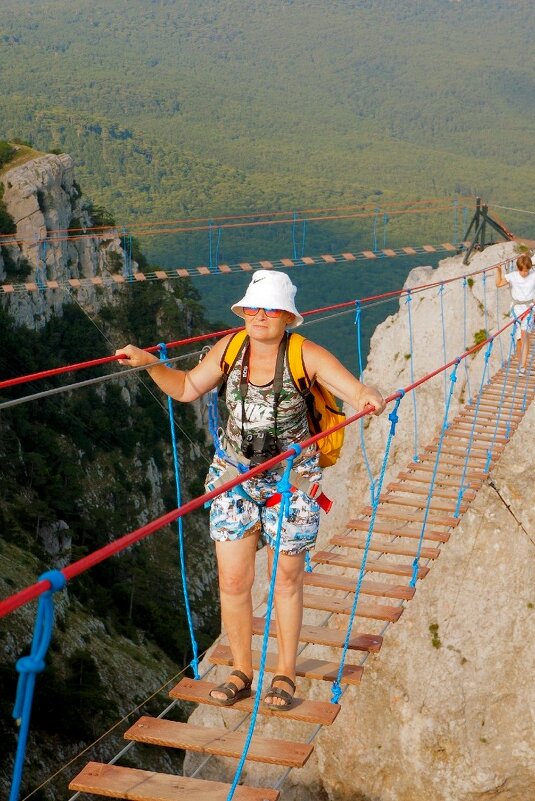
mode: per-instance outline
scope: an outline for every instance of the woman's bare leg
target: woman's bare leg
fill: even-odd
[[[305,556],[304,552],[297,555],[288,555],[283,553],[279,555],[275,588],[275,602],[278,648],[278,659],[277,674],[286,675],[295,682],[296,670],[296,658],[303,613],[303,589]],[[274,554],[273,550],[269,547],[268,556],[268,572],[271,577]],[[291,693],[291,688],[284,682],[276,682],[274,686]],[[281,705],[285,702],[281,699],[274,697],[267,702],[274,705]]]
[[[252,602],[251,593],[255,572],[255,559],[259,532],[256,532],[239,541],[216,542],[216,552],[218,568],[221,608],[222,626],[228,638],[233,658],[233,667],[252,677],[253,673],[251,649],[252,631]],[[234,676],[231,681],[241,690],[243,684],[239,678]],[[222,700],[226,697],[224,693],[213,691],[211,696]]]
[[[528,335],[527,331],[523,330],[521,332],[519,359],[522,368],[527,368],[528,352],[529,350]]]

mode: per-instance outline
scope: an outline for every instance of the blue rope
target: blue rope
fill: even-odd
[[[215,258],[215,270],[218,271],[219,269],[219,261],[220,245],[222,234],[222,228],[218,226],[217,235],[216,247]]]
[[[372,505],[372,512],[364,548],[352,606],[350,614],[339,667],[337,676],[332,685],[331,703],[337,703],[342,695],[341,682],[345,661],[351,637],[352,628],[360,595],[362,583],[365,572],[367,559],[372,537],[378,505],[390,452],[392,439],[395,435],[396,426],[399,420],[397,412],[401,401],[405,394],[404,389],[399,389],[394,408],[388,417],[391,423],[376,492]]]
[[[131,237],[128,236],[127,230],[124,226],[122,229],[122,238],[123,260],[123,274],[127,279],[132,280],[133,278],[131,260]]]
[[[496,324],[498,329],[500,326],[500,304],[499,302],[500,294],[498,290],[496,292]],[[504,355],[504,351],[502,338],[500,336],[499,340],[500,348],[500,358],[501,368],[505,367]]]
[[[487,274],[485,271],[482,276],[483,287],[484,297],[484,316],[485,334],[485,338],[489,337],[488,314],[487,291]],[[490,376],[489,374],[488,380],[490,380]]]
[[[47,240],[41,240],[37,236],[37,256],[38,264],[35,273],[35,281],[40,291],[45,291],[46,287],[46,264]]]
[[[407,292],[407,297],[406,304],[408,308],[409,344],[410,342],[410,379],[412,385],[414,382],[414,361],[413,334],[411,308],[412,298],[411,291],[410,288]],[[414,426],[413,439],[414,443],[413,450],[413,462],[419,462],[418,435],[418,418],[417,413],[416,390],[414,389],[412,393],[413,405],[413,414]]]
[[[450,387],[437,449],[432,475],[428,492],[421,530],[417,548],[417,552],[413,562],[413,571],[409,586],[415,587],[418,576],[418,569],[422,546],[435,483],[443,442],[449,426],[448,420],[450,407],[456,381],[457,381],[457,372],[460,362],[460,358],[457,358],[454,367],[450,376]]]
[[[213,272],[213,268],[212,245],[212,229],[213,225],[212,220],[209,220],[208,234],[209,256],[209,268],[210,272]]]
[[[439,288],[438,292],[440,299],[441,316],[442,338],[443,362],[445,365],[447,362],[446,334],[445,327],[444,309],[443,300],[444,288],[444,284],[441,284]],[[444,403],[446,406],[447,398],[447,382],[446,371],[444,371]]]
[[[302,231],[301,252],[301,257],[303,257],[305,252],[306,233],[307,227],[307,221],[305,218],[303,221]]]
[[[37,674],[46,668],[45,659],[53,632],[54,618],[54,611],[53,594],[66,586],[66,578],[59,569],[43,573],[38,581],[46,580],[50,582],[51,588],[40,596],[38,605],[30,654],[17,660],[16,669],[19,674],[15,703],[12,715],[18,722],[20,726],[11,787],[9,801],[18,801],[19,798],[28,737],[34,691]]]
[[[506,426],[505,437],[509,439],[511,430],[513,411],[516,398],[520,376],[518,369],[515,374],[515,378],[512,396],[511,397],[511,404]],[[513,312],[514,318],[514,322],[512,328],[511,337],[516,346],[516,332],[519,327],[521,331],[521,321]]]
[[[387,240],[387,225],[389,221],[389,217],[387,213],[383,213],[383,246],[384,250],[386,248]]]
[[[453,202],[453,244],[458,244],[459,241],[458,236],[458,199],[454,197]]]
[[[279,557],[283,520],[288,517],[290,500],[292,493],[290,475],[295,458],[300,455],[302,451],[301,446],[295,443],[291,447],[295,454],[289,457],[283,474],[277,485],[277,490],[281,495],[280,508],[275,542],[273,548],[274,552],[271,577],[265,616],[265,623],[255,699],[249,727],[241,757],[230,789],[226,801],[231,801],[241,776],[255,727],[261,698],[269,638],[270,627],[274,598],[275,583]]]
[[[359,425],[361,448],[367,473],[368,473],[371,502],[373,505],[375,489],[375,483],[367,453],[364,432],[364,418],[360,418]],[[360,300],[356,300],[356,312],[355,321],[357,337],[358,369],[358,374],[359,380],[362,380],[363,372],[362,346],[361,329],[361,316],[362,310]]]
[[[525,377],[525,386],[523,396],[521,411],[525,412],[527,404],[528,383],[531,373],[534,359],[535,355],[535,349],[533,349],[530,355],[529,364]],[[533,323],[534,308],[533,305],[528,316],[528,331],[532,327]]]
[[[474,417],[470,431],[469,441],[466,450],[466,455],[464,461],[463,468],[454,515],[455,519],[459,516],[460,507],[466,490],[465,481],[467,470],[475,432],[483,387],[486,382],[485,380],[488,369],[488,365],[494,342],[494,338],[490,338],[484,357],[484,366],[482,374],[474,412]]]
[[[467,338],[467,278],[464,276],[463,283],[463,344],[465,353],[468,349]],[[470,382],[470,375],[467,362],[467,359],[464,359],[464,363],[466,382],[468,393],[468,403],[472,404],[472,396]]]
[[[505,371],[504,379],[502,383],[498,412],[495,423],[493,437],[487,450],[487,454],[485,466],[485,472],[489,471],[490,464],[492,457],[499,424],[503,408],[503,404],[505,396],[510,369],[511,361],[514,352],[515,344],[514,337],[510,337],[509,357],[507,363]]]
[[[313,568],[311,563],[310,554],[308,550],[305,553],[305,572],[309,573],[313,572]]]
[[[379,210],[379,207],[376,207],[373,222],[373,244],[372,249],[375,254],[378,250],[377,243],[377,226]]]
[[[200,676],[198,668],[198,651],[189,599],[185,555],[183,529],[183,517],[178,517],[177,522],[179,554],[181,571],[182,587],[193,656],[190,665],[193,670],[195,679],[198,680]],[[177,506],[178,507],[182,506],[182,498],[180,472],[180,464],[175,429],[173,403],[172,398],[168,395],[168,409],[172,444]],[[167,359],[167,348],[165,343],[160,343],[158,347],[160,354],[160,360],[165,363]]]

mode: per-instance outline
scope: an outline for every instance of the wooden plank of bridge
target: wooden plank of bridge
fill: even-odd
[[[364,580],[361,584],[361,594],[368,594],[377,597],[382,597],[401,600],[409,600],[414,596],[415,589],[406,585],[396,585]],[[327,589],[341,590],[347,592],[354,592],[356,583],[355,579],[341,576],[316,572],[308,573],[307,571],[304,578],[304,586],[319,587]]]
[[[349,615],[352,607],[352,600],[337,598],[329,595],[323,594],[304,592],[303,597],[303,601],[304,607],[318,610],[334,612],[340,614]],[[403,610],[402,606],[390,606],[382,604],[370,604],[362,603],[359,598],[356,610],[356,617],[360,617],[391,622],[394,622],[398,620]]]
[[[420,476],[417,471],[411,472],[399,472],[397,478],[405,481],[418,482],[424,485],[430,486],[431,476]],[[458,489],[460,486],[460,481],[454,479],[444,478],[441,476],[435,476],[435,486],[455,487]],[[483,482],[483,479],[472,479],[469,481],[465,482],[466,487],[474,491],[474,495],[481,486]],[[388,488],[394,488],[396,484],[388,485]],[[462,475],[462,471],[460,471],[460,476]]]
[[[296,676],[332,682],[338,677],[339,663],[322,660],[315,658],[309,658],[299,655],[297,661]],[[341,680],[342,684],[359,685],[364,669],[361,665],[352,665],[345,663]],[[216,664],[232,666],[233,662],[232,655],[229,647],[219,643],[210,655],[210,661]],[[277,654],[268,651],[265,668],[267,672],[274,673],[278,671],[277,660]],[[253,668],[258,669],[260,662],[260,652],[254,649],[252,653],[253,661]]]
[[[378,507],[376,517],[390,519],[399,520],[409,522],[424,522],[424,512],[411,514],[395,509],[386,508],[384,503]],[[426,522],[431,525],[436,525],[448,527],[453,527],[457,526],[459,522],[459,518],[455,518],[451,516],[445,516],[437,517],[429,515]],[[360,511],[364,515],[371,516],[372,512],[371,506],[367,506]]]
[[[394,525],[374,523],[374,533],[419,539],[421,534],[421,529],[406,528],[402,524]],[[426,527],[424,538],[432,541],[447,542],[450,536],[448,532],[443,532],[431,530]],[[369,527],[370,521],[353,519],[347,522],[346,527],[351,530],[368,531]]]
[[[171,720],[142,716],[124,734],[125,739],[148,744],[226,757],[240,758],[246,741],[247,732],[229,731],[223,728],[200,726]],[[303,767],[312,753],[314,747],[310,744],[253,735],[247,757],[252,761],[291,767]]]
[[[74,791],[124,799],[131,801],[208,801],[226,801],[231,788],[230,784],[219,782],[190,778],[172,774],[157,773],[143,770],[93,762],[89,762],[77,776],[70,782],[69,789]],[[256,788],[238,785],[234,794],[235,801],[279,801],[280,791],[270,788]]]
[[[464,472],[465,477],[484,480],[488,474],[483,468],[472,464],[472,459],[470,459],[465,473],[464,466],[464,460],[457,461],[450,463],[443,463],[441,458],[437,471],[437,475],[454,476],[461,476]],[[426,457],[424,453],[420,458],[420,461],[410,466],[411,469],[417,472],[432,473],[434,472],[435,457]]]
[[[413,573],[413,564],[388,562],[380,559],[376,560],[368,559],[365,566],[365,571],[377,572],[381,572],[387,575],[394,575],[411,577]],[[352,568],[360,570],[363,561],[348,558],[331,552],[318,552],[312,558],[313,562],[347,568]],[[428,574],[429,568],[421,565],[418,570],[418,577],[423,578]]]
[[[314,701],[294,696],[292,706],[288,709],[281,711],[276,708],[261,703],[258,710],[261,715],[274,716],[280,716],[284,718],[319,725],[332,725],[340,710],[340,705],[321,701]],[[216,683],[203,680],[197,680],[185,677],[169,693],[170,697],[192,703],[205,704],[219,706],[210,695],[210,692],[216,688]],[[232,705],[232,709],[247,713],[252,713],[254,705],[254,696],[238,701]],[[383,607],[387,609],[398,609],[395,607]],[[377,603],[376,607],[382,607]]]
[[[510,438],[503,436],[498,436],[494,437],[492,434],[477,433],[473,438],[476,442],[492,442],[507,443]],[[448,431],[448,437],[456,438],[468,441],[472,438],[471,430],[464,430],[458,429],[456,430],[452,429]],[[479,447],[473,445],[471,447]],[[481,449],[485,449],[482,445]]]
[[[427,505],[427,499],[423,495],[416,498],[412,498],[405,495],[397,495],[386,493],[379,497],[380,503],[417,508],[425,508]],[[429,509],[437,511],[452,512],[456,511],[456,503],[452,501],[439,500],[433,501],[429,505]],[[463,508],[467,507],[466,501]]]
[[[428,481],[428,488],[408,483],[404,483],[403,480],[389,483],[386,489],[390,492],[396,492],[407,493],[415,495],[428,495],[430,485]],[[435,481],[433,489],[433,495],[439,497],[450,499],[456,499],[458,495],[458,491],[442,488],[440,486],[440,481]],[[463,497],[473,499],[477,496],[475,490],[466,490]],[[398,474],[398,479],[403,475]],[[460,487],[457,482],[457,489]],[[409,476],[410,481],[413,476]]]
[[[378,542],[372,539],[369,546],[370,551],[406,556],[416,556],[418,551],[417,546],[411,546],[403,543],[395,542],[386,542],[382,541]],[[349,548],[362,549],[365,547],[366,538],[361,538],[354,536],[337,535],[331,538],[330,543],[337,546]],[[425,559],[437,559],[440,553],[439,548],[424,546],[421,550],[420,556]]]
[[[346,633],[323,626],[302,625],[299,637],[300,642],[307,642],[330,647],[343,647]],[[356,633],[351,635],[348,647],[351,650],[364,651],[372,653],[378,653],[382,645],[383,639],[380,635],[361,633]],[[264,632],[265,622],[264,618],[257,617],[253,617],[253,634],[262,635]],[[270,622],[269,637],[277,637],[275,620]]]

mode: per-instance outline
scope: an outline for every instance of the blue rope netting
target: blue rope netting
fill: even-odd
[[[364,548],[352,606],[350,614],[339,667],[337,676],[332,685],[331,703],[337,703],[342,695],[341,682],[346,657],[350,642],[353,624],[359,599],[370,546],[373,534],[378,505],[389,457],[392,439],[395,435],[395,430],[399,419],[397,414],[400,403],[405,394],[404,389],[399,389],[395,405],[388,418],[391,423],[386,445],[380,474],[378,480],[376,493],[372,505],[372,511]]]
[[[361,448],[367,473],[369,480],[369,486],[371,501],[373,505],[375,492],[375,484],[367,452],[364,433],[364,418],[360,418],[359,423],[359,429]],[[356,309],[355,320],[357,340],[358,368],[358,377],[361,382],[363,379],[363,365],[362,350],[361,327],[361,317],[362,309],[360,300],[355,300]]]
[[[497,435],[498,428],[502,413],[510,370],[512,356],[514,355],[515,341],[514,336],[510,336],[509,356],[507,360],[500,396],[499,404],[494,429],[493,437],[487,451],[486,461],[484,471],[488,472],[493,455],[493,451]]]
[[[496,289],[496,324],[499,329],[500,325],[500,301],[499,303],[500,294],[497,287]],[[500,361],[502,369],[505,365],[504,354],[504,350],[502,338],[500,336],[499,340],[500,350]]]
[[[19,659],[16,664],[16,669],[19,674],[15,703],[12,717],[20,723],[9,801],[18,801],[19,797],[28,738],[33,697],[37,675],[46,668],[45,659],[53,632],[54,618],[54,607],[53,594],[66,586],[66,578],[60,570],[54,570],[41,574],[39,581],[46,580],[50,582],[51,589],[42,594],[39,599],[30,654]]]
[[[182,586],[193,658],[190,663],[197,681],[200,677],[198,666],[199,662],[198,655],[198,646],[195,635],[193,620],[189,598],[183,528],[183,517],[177,518],[178,544]],[[168,395],[168,410],[172,445],[175,480],[177,507],[181,507],[182,503],[180,464],[175,428],[173,404],[172,398]],[[160,343],[158,347],[161,361],[167,363],[167,348],[165,343]]]
[[[465,353],[468,349],[467,338],[467,278],[464,276],[463,283],[463,345]],[[468,403],[472,404],[472,396],[470,384],[470,375],[466,358],[464,361],[465,375],[468,394]]]
[[[407,292],[407,298],[406,303],[408,311],[409,344],[410,346],[410,380],[411,384],[414,384],[414,359],[413,336],[412,316],[411,312],[412,296],[410,288]],[[413,434],[413,461],[418,463],[419,459],[418,436],[418,419],[417,410],[416,389],[413,389],[412,393],[413,409],[413,419],[414,423]]]
[[[469,440],[466,451],[455,510],[453,515],[455,518],[459,517],[460,508],[466,489],[465,482],[467,470],[473,444],[475,429],[477,423],[481,398],[484,384],[489,367],[489,361],[494,342],[494,338],[490,338],[485,352],[484,361],[484,366],[482,372],[479,390],[477,394],[476,406],[475,406],[473,419],[470,431]]]
[[[284,472],[277,485],[277,490],[281,495],[280,506],[277,529],[273,550],[274,551],[271,576],[265,614],[265,623],[259,667],[256,693],[248,731],[243,750],[232,784],[227,797],[227,801],[231,801],[240,780],[243,769],[254,731],[262,694],[263,684],[269,639],[271,618],[274,600],[274,592],[280,549],[283,520],[288,517],[290,500],[292,493],[290,474],[293,467],[294,459],[301,454],[302,448],[298,443],[291,445],[294,455],[288,458]]]
[[[485,338],[489,337],[488,313],[487,292],[487,274],[485,271],[482,276],[483,287],[484,299],[484,316]]]
[[[460,358],[457,358],[454,367],[450,376],[450,387],[444,413],[443,421],[439,438],[438,446],[428,493],[423,518],[416,554],[413,563],[413,571],[409,586],[415,587],[418,576],[418,566],[431,502],[442,449],[443,442],[449,426],[448,420],[450,407],[456,381],[457,381],[457,372],[460,362]]]

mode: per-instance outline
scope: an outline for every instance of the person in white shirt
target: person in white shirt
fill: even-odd
[[[496,269],[496,284],[498,288],[509,284],[512,296],[511,316],[520,317],[523,313],[528,311],[535,300],[535,271],[532,267],[532,260],[529,254],[522,254],[516,261],[517,270],[504,275],[501,264]],[[523,374],[526,370],[529,349],[528,334],[533,329],[532,320],[535,310],[532,308],[532,314],[527,314],[523,318],[517,331],[517,353],[519,360],[519,372]]]

